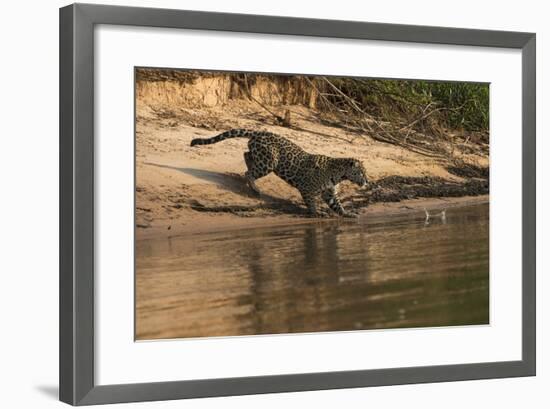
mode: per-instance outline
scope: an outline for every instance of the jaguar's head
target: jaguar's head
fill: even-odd
[[[346,167],[345,171],[344,178],[356,184],[361,187],[366,187],[368,180],[365,167],[363,165],[359,160],[355,159],[346,159]]]

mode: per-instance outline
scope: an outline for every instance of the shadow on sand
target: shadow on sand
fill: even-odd
[[[191,204],[191,208],[198,211],[207,212],[226,212],[233,213],[252,212],[260,210],[269,210],[280,213],[304,216],[308,215],[306,209],[291,201],[283,199],[267,194],[263,193],[259,196],[249,188],[244,177],[235,173],[224,173],[200,169],[179,167],[148,162],[145,162],[146,165],[178,171],[191,176],[216,184],[233,193],[243,196],[261,199],[263,203],[251,206],[236,205],[230,206],[206,206],[197,202]]]

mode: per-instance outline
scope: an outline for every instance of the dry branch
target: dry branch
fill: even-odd
[[[424,120],[420,118],[415,122],[407,125],[399,129],[395,129],[393,125],[389,123],[384,123],[375,119],[359,106],[358,102],[349,96],[340,89],[326,77],[321,77],[326,84],[342,99],[342,104],[355,113],[355,115],[345,115],[343,119],[347,124],[351,120],[355,126],[364,132],[368,132],[373,139],[405,148],[422,155],[430,157],[444,157],[443,150],[436,147],[428,143],[429,148],[415,144],[409,143],[407,139],[414,124]],[[342,118],[344,110],[337,107],[325,97],[325,102],[333,107],[333,110]],[[437,111],[433,110],[426,114],[424,119]],[[404,136],[402,134],[408,127],[409,129]],[[372,124],[376,127],[378,132],[373,129]],[[320,96],[324,95],[319,91]],[[312,81],[308,80],[312,85]]]
[[[290,125],[290,116],[285,113],[285,117],[283,117],[272,111],[263,104],[258,100],[252,96],[252,93],[251,93],[249,88],[247,74],[245,74],[244,77],[244,81],[247,95],[252,101],[256,103],[266,111],[270,114],[276,118],[276,119],[281,125],[288,126]],[[287,113],[289,114],[288,110]]]

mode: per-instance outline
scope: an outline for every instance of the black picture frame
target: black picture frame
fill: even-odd
[[[535,110],[536,92],[535,85],[536,37],[534,33],[494,31],[265,16],[82,4],[73,4],[60,9],[60,287],[60,400],[73,405],[81,405],[299,391],[508,377],[533,376],[536,368],[535,279],[535,197]],[[522,360],[515,361],[317,373],[112,385],[96,385],[94,378],[94,46],[94,27],[98,24],[124,25],[323,37],[510,48],[522,51],[522,258]]]

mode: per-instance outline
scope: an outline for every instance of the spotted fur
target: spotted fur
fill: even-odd
[[[366,186],[367,180],[365,168],[357,159],[347,158],[336,158],[308,153],[294,143],[285,138],[270,132],[246,130],[242,129],[232,129],[211,138],[200,138],[191,140],[191,146],[213,144],[231,138],[249,138],[248,145],[249,151],[244,153],[244,158],[248,169],[245,174],[248,184],[252,190],[258,194],[260,193],[255,183],[256,180],[273,172],[292,186],[299,190],[310,214],[314,216],[317,215],[316,198],[321,197],[333,212],[345,217],[355,217],[356,214],[346,211],[342,206],[336,194],[336,187],[342,180],[348,180],[360,186]]]

